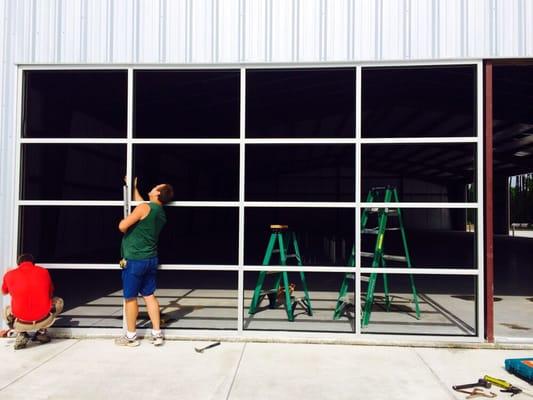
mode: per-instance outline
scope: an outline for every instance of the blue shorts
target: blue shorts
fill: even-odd
[[[127,260],[126,267],[122,270],[123,292],[123,297],[126,299],[136,298],[140,294],[143,296],[150,296],[156,291],[156,274],[158,266],[158,257],[152,257],[152,258],[141,260]]]

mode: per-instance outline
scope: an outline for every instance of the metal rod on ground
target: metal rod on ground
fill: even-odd
[[[205,352],[203,351],[217,346],[218,346],[222,343],[219,342],[218,342],[211,344],[202,348],[194,348],[196,352],[201,353]]]

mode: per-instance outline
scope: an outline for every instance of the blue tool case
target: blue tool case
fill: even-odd
[[[517,359],[505,359],[505,369],[509,372],[525,380],[531,384],[533,384],[533,358],[521,358]]]

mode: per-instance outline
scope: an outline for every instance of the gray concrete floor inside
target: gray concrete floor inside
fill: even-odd
[[[472,296],[419,293],[420,319],[416,319],[411,294],[405,293],[392,293],[392,303],[390,309],[386,310],[383,300],[383,293],[377,293],[369,325],[363,328],[362,333],[411,334],[469,336],[476,336],[475,303]],[[157,292],[161,305],[164,327],[169,330],[192,329],[237,330],[237,292],[233,290],[199,289],[162,289]],[[353,332],[355,328],[354,311],[352,306],[337,320],[332,319],[338,293],[330,291],[310,292],[314,314],[310,317],[302,307],[297,307],[294,321],[289,323],[283,304],[271,310],[265,298],[254,315],[247,314],[252,295],[252,291],[245,291],[245,303],[244,330],[267,330],[322,332]],[[68,307],[56,323],[56,327],[109,328],[120,328],[122,324],[122,302],[121,291],[115,291],[106,296],[100,297],[80,305]],[[518,296],[500,296],[495,304],[497,317],[496,336],[510,339],[533,338],[533,305],[530,299]],[[149,321],[141,299],[139,328],[148,327]]]

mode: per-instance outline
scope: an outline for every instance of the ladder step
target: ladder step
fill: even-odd
[[[407,260],[408,259],[404,256],[390,255],[383,255],[384,260],[393,261],[406,262]],[[374,258],[374,253],[366,252],[361,252],[361,256],[367,258]]]
[[[298,256],[295,254],[290,254],[286,255],[286,258],[295,258]],[[273,253],[278,253],[278,254],[280,253],[279,249],[276,249],[271,252]]]
[[[355,275],[356,274],[352,273],[348,275],[347,274],[346,278],[351,280],[355,280]],[[364,282],[369,282],[369,277],[367,276],[361,276],[361,281]]]
[[[378,234],[379,230],[377,227],[375,228],[366,228],[362,230],[362,233],[365,234]],[[399,231],[400,229],[399,227],[396,227],[392,228],[386,228],[385,231]]]
[[[376,214],[384,210],[384,213],[388,215],[389,216],[398,216],[398,212],[397,209],[385,208],[366,208],[365,211],[366,213],[371,214]]]

